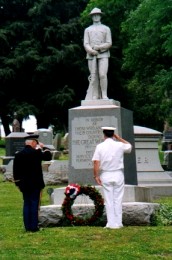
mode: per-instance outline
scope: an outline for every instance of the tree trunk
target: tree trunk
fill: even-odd
[[[9,121],[8,116],[1,114],[0,115],[1,119],[3,127],[4,127],[5,136],[8,136],[11,132],[9,125]]]

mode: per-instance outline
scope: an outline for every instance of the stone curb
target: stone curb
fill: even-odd
[[[132,225],[132,226],[136,225],[137,226],[150,225],[151,223],[151,218],[155,213],[155,211],[159,208],[159,204],[157,203],[131,202],[127,203],[123,203],[123,225],[126,226]],[[62,224],[62,214],[61,205],[48,205],[46,206],[42,206],[40,207],[39,220],[39,225],[42,227],[50,227],[61,226]],[[72,207],[74,213],[74,209],[75,208],[75,213],[78,217],[79,216],[83,215],[85,209],[85,214],[88,209],[88,207],[92,207],[95,205],[91,204],[79,204]],[[104,211],[100,225],[105,227],[106,223],[106,216],[105,209]]]

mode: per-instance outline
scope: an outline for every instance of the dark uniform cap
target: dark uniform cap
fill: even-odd
[[[29,135],[23,138],[26,140],[34,140],[38,142],[36,143],[39,143],[38,139],[39,137],[40,136],[36,134],[33,134]]]

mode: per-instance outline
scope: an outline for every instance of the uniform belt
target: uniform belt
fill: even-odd
[[[102,172],[113,172],[117,170],[115,170],[102,170]]]

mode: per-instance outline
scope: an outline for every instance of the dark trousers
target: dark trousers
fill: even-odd
[[[39,190],[28,191],[24,191],[23,194],[23,201],[24,199],[23,206],[23,218],[24,224],[26,231],[37,231],[38,229],[38,213],[40,201],[40,190],[38,189]]]

